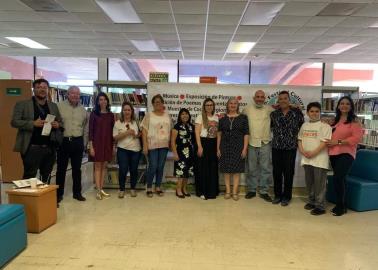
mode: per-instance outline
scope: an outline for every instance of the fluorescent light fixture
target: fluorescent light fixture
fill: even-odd
[[[373,24],[368,27],[370,28],[378,28],[378,21]]]
[[[318,52],[315,54],[339,54],[350,49],[359,45],[359,43],[336,43],[334,44],[328,48]]]
[[[248,7],[245,13],[241,22],[241,25],[269,25],[283,7],[285,3],[273,3],[255,2],[251,2]]]
[[[180,47],[162,47],[160,48],[162,52],[180,52],[182,51]]]
[[[142,22],[135,10],[130,2],[131,1],[119,0],[95,0],[95,1],[98,5],[107,15],[114,23],[142,23]]]
[[[247,53],[254,47],[256,43],[254,42],[231,42],[228,47],[227,49],[227,53]]]
[[[143,52],[154,51],[159,51],[159,47],[158,46],[154,40],[130,40],[130,41],[138,50]]]
[[[31,39],[24,37],[4,37],[12,41],[20,44],[30,48],[37,49],[49,49],[49,48]]]

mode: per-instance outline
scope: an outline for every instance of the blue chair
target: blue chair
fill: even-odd
[[[13,204],[7,204],[5,205],[0,205],[0,268],[23,250],[24,250],[27,244],[26,219],[23,205]]]
[[[354,162],[351,169],[346,178],[346,204],[348,208],[357,211],[365,211],[378,209],[378,151],[362,149],[358,151]],[[328,176],[327,193],[327,200],[331,202],[335,202],[335,194],[333,186],[333,176]]]

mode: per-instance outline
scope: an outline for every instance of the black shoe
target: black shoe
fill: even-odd
[[[58,204],[63,200],[63,196],[58,196],[57,198],[57,202]]]
[[[270,194],[259,194],[259,197],[263,199],[267,202],[272,202],[272,198],[268,195]]]
[[[309,210],[311,210],[315,208],[315,205],[311,204],[312,203],[307,203],[304,207],[304,209]]]
[[[289,205],[289,201],[285,199],[284,198],[281,202],[281,206],[288,206]]]
[[[76,194],[78,195],[73,195],[73,198],[79,201],[87,201],[85,200],[87,199],[80,194]]]
[[[177,197],[182,199],[186,197],[185,196],[184,194],[179,195],[176,190],[176,195]]]
[[[334,217],[335,216],[341,216],[345,214],[346,212],[347,214],[347,209],[344,207],[337,206],[335,207],[331,210],[331,211]]]
[[[316,216],[321,215],[326,213],[327,212],[323,209],[318,208],[314,208],[311,212],[310,211],[311,215],[315,215]]]
[[[275,198],[272,200],[272,204],[279,204],[281,202],[281,198]]]
[[[256,196],[256,192],[249,192],[245,195],[245,199],[250,199]]]

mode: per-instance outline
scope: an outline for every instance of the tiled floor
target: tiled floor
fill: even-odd
[[[351,212],[342,217],[334,217],[329,214],[317,217],[311,216],[303,207],[304,203],[302,198],[295,198],[287,208],[266,203],[258,197],[250,200],[241,199],[237,202],[220,197],[215,200],[203,201],[195,197],[179,199],[169,192],[162,198],[147,198],[141,191],[136,199],[128,195],[122,200],[117,198],[116,190],[112,191],[112,197],[101,201],[95,200],[95,194],[87,180],[86,203],[74,201],[68,193],[58,209],[58,223],[40,234],[28,234],[28,248],[6,266],[6,270],[49,269],[152,269],[170,270],[187,269],[199,270],[204,269],[255,269],[259,270],[272,269],[328,269],[332,270],[353,269],[357,270],[378,269],[378,211],[361,213]]]

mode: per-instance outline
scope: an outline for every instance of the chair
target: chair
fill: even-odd
[[[12,204],[7,204],[3,205],[0,205],[0,268],[3,266],[25,248],[27,244],[26,221],[24,209],[24,205]]]
[[[357,211],[365,211],[378,209],[378,151],[362,149],[358,151],[354,162],[346,178],[346,204],[348,208]],[[327,193],[327,200],[331,202],[335,202],[335,194],[333,186],[333,176],[328,176]]]

